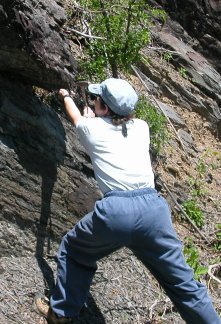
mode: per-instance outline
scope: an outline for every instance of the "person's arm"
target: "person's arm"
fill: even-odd
[[[73,100],[69,95],[69,93],[68,91],[64,89],[60,89],[59,92],[60,97],[62,97],[64,102],[64,106],[67,114],[69,118],[74,125],[76,125],[79,120],[82,116],[80,111],[76,105]],[[90,117],[92,118],[96,116],[90,107],[84,107],[83,112],[83,116],[86,117]]]
[[[59,92],[60,97],[63,98],[64,104],[65,109],[68,116],[71,122],[75,125],[76,125],[78,121],[82,116],[79,109],[78,108],[71,97],[70,96],[68,91],[64,89],[60,89]]]

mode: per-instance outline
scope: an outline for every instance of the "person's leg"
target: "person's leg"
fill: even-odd
[[[61,317],[76,317],[86,301],[87,297],[93,277],[96,271],[96,261],[116,250],[121,247],[119,240],[115,237],[110,225],[111,215],[108,215],[108,209],[107,207],[104,213],[102,202],[98,202],[97,213],[93,212],[88,214],[76,224],[76,226],[65,235],[61,243],[58,255],[58,264],[57,279],[55,288],[50,299],[50,304],[54,312]]]
[[[142,211],[140,219],[133,236],[133,242],[128,246],[134,253],[153,274],[162,286],[174,304],[184,320],[188,323],[193,324],[220,324],[221,320],[213,308],[211,300],[207,293],[207,289],[193,278],[193,271],[186,263],[182,251],[182,246],[176,235],[172,225],[170,212],[166,202],[161,196],[157,199],[149,200],[145,213],[145,203],[140,202],[139,210]]]
[[[50,300],[51,306],[54,312],[59,316],[74,317],[79,313],[86,300],[89,291],[90,285],[96,270],[96,261],[125,245],[131,240],[131,233],[135,225],[136,220],[134,217],[135,213],[134,208],[134,203],[132,197],[135,195],[140,195],[140,190],[135,191],[118,191],[110,192],[101,200],[96,202],[94,212],[88,214],[70,231],[64,237],[61,244],[58,255],[58,270],[56,286]]]

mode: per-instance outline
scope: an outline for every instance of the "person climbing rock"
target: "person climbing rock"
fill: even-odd
[[[175,306],[183,319],[189,324],[220,324],[221,321],[213,306],[205,286],[194,279],[192,269],[186,264],[182,251],[182,246],[173,228],[170,209],[166,201],[155,189],[153,172],[149,152],[150,137],[147,122],[134,118],[138,97],[133,87],[126,80],[110,78],[99,84],[89,84],[88,91],[94,103],[95,113],[89,108],[85,106],[83,117],[66,89],[60,89],[59,94],[64,101],[64,107],[71,121],[75,126],[81,142],[87,151],[91,159],[96,179],[104,197],[95,203],[94,210],[83,217],[63,238],[57,256],[58,264],[56,285],[48,302],[44,297],[38,297],[35,301],[38,309],[49,323],[74,323],[85,304],[93,278],[97,268],[96,261],[125,246],[130,249],[139,260],[151,271]]]

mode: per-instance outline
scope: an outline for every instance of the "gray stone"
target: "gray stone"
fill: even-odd
[[[178,132],[179,136],[181,137],[183,141],[189,145],[193,145],[193,140],[190,134],[185,131],[186,130],[179,129]]]
[[[15,77],[20,79],[27,83],[49,89],[71,86],[76,73],[76,63],[70,51],[69,45],[62,32],[62,26],[66,19],[64,9],[53,0],[41,0],[37,1],[29,0],[16,0],[14,1],[2,0],[0,10],[0,25],[1,29],[0,38],[0,71],[6,75]]]
[[[101,197],[98,189],[85,151],[80,144],[73,127],[69,127],[70,123],[66,118],[58,115],[52,108],[45,105],[32,93],[31,88],[20,83],[10,81],[0,77],[0,150],[1,154],[0,165],[0,189],[1,193],[0,208],[0,220],[2,225],[0,245],[1,255],[10,255],[12,250],[14,255],[25,255],[26,251],[42,255],[42,249],[50,233],[51,238],[60,241],[61,237],[68,228],[72,227],[77,220],[92,209],[94,201]],[[27,239],[30,244],[25,244]]]
[[[172,121],[172,123],[176,124],[176,125],[184,127],[185,126],[185,122],[181,119],[180,115],[176,112],[172,106],[161,102],[158,99],[157,102],[160,107],[168,118]]]

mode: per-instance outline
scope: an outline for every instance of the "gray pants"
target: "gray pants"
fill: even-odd
[[[58,316],[76,317],[79,313],[87,298],[92,280],[97,268],[96,261],[124,246],[128,247],[137,256],[156,278],[176,307],[183,319],[189,324],[220,324],[221,320],[213,307],[206,288],[193,278],[193,272],[184,259],[182,252],[182,246],[176,235],[172,225],[170,211],[166,202],[154,189],[141,189],[130,191],[113,191],[106,194],[102,200],[96,202],[94,210],[77,223],[75,227],[64,236],[58,254],[58,266],[57,283],[51,298],[51,307]]]

